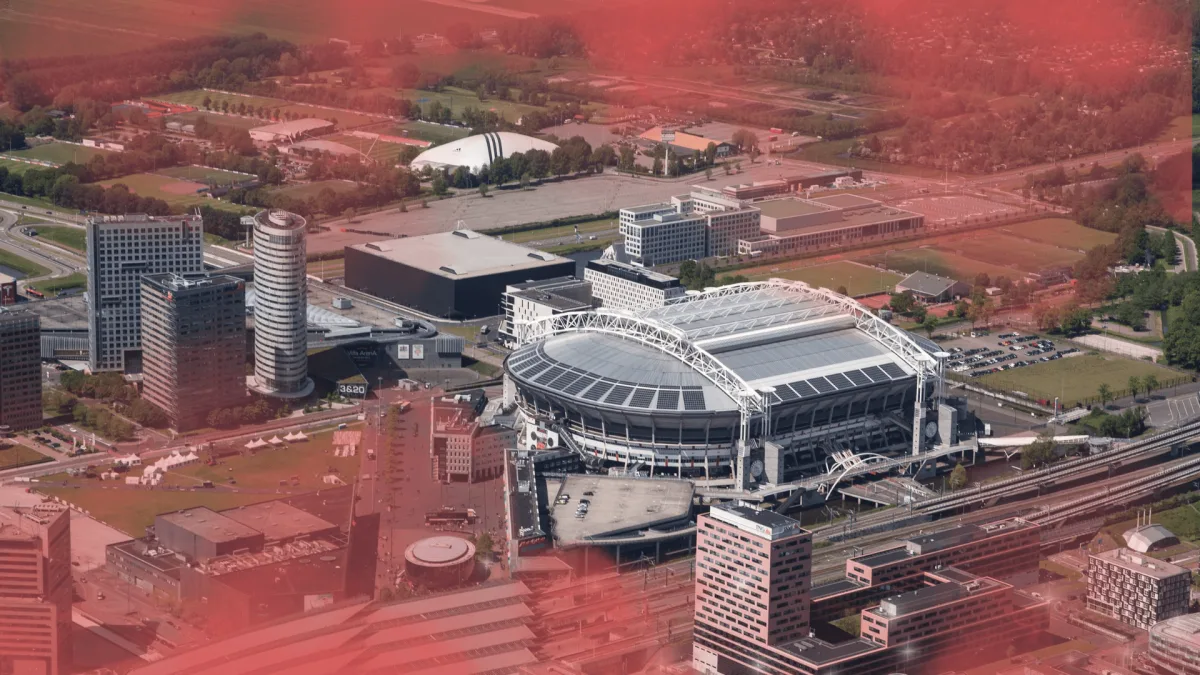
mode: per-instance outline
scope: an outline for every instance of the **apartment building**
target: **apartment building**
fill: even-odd
[[[591,293],[595,303],[602,308],[636,310],[663,306],[669,301],[686,295],[686,289],[677,278],[614,260],[599,259],[588,262],[584,270],[584,280],[591,284]]]
[[[38,315],[31,312],[2,309],[0,313],[0,424],[14,430],[19,430],[40,427],[42,420],[42,391],[40,361],[40,321]]]
[[[70,512],[59,504],[39,504],[31,507],[0,506],[0,627],[0,673],[51,675],[71,672],[72,593],[70,531]]]
[[[491,418],[482,418],[475,401],[442,400],[435,400],[431,407],[430,446],[433,479],[442,483],[463,482],[472,483],[500,477],[504,473],[506,451],[517,446],[518,434],[514,427]]]
[[[593,305],[593,286],[591,282],[577,279],[571,275],[542,280],[536,280],[507,285],[501,297],[501,313],[503,317],[497,331],[500,341],[511,348],[518,346],[520,339],[520,326],[559,314],[569,312],[590,310]]]
[[[245,283],[231,276],[195,277],[168,274],[147,276],[142,279],[142,333],[144,372],[143,396],[165,412],[173,430],[184,431],[207,426],[207,414],[214,409],[241,404],[245,396],[246,329]]]
[[[1088,587],[1086,602],[1088,608],[1138,628],[1146,629],[1161,621],[1188,613],[1191,573],[1186,569],[1168,562],[1148,557],[1128,549],[1120,548],[1089,556],[1087,572]]]
[[[203,221],[199,215],[156,217],[128,214],[123,216],[94,216],[87,220],[88,299],[90,366],[92,371],[140,371],[141,333],[141,277],[150,274],[203,274]]]

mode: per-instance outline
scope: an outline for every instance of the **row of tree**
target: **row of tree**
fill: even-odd
[[[253,401],[241,406],[235,406],[216,409],[209,412],[206,417],[206,422],[210,427],[222,429],[232,428],[240,425],[259,424],[278,417],[284,416],[290,412],[286,405],[278,409],[272,408],[270,403],[266,399],[258,398]]]

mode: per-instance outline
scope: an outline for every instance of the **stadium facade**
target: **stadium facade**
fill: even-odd
[[[603,310],[557,314],[518,327],[520,347],[506,359],[506,398],[519,406],[528,424],[547,431],[594,463],[705,477],[733,474],[744,487],[756,482],[779,482],[785,474],[805,472],[844,452],[917,453],[928,439],[926,418],[944,376],[936,344],[891,326],[852,299],[798,282],[774,279],[712,289],[660,307],[631,311]]]

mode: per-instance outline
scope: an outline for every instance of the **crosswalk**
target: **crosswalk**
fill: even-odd
[[[1200,416],[1200,395],[1194,393],[1186,395],[1153,402],[1146,406],[1150,425],[1154,427],[1163,427],[1181,424],[1192,420]]]

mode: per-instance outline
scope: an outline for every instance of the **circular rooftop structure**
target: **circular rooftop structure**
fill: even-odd
[[[409,546],[405,552],[406,575],[416,583],[433,587],[444,587],[457,585],[463,583],[469,579],[474,570],[476,548],[472,543],[462,538],[451,536],[436,536],[417,541]]]
[[[477,172],[499,158],[507,158],[516,153],[524,153],[534,150],[540,150],[550,153],[559,147],[552,143],[528,136],[509,132],[489,132],[470,136],[450,143],[434,147],[419,154],[411,163],[411,168],[415,171],[427,166],[434,169],[464,167],[473,172]]]
[[[936,378],[936,344],[891,326],[848,297],[797,282],[772,280],[713,289],[668,305],[634,312],[604,310],[559,314],[517,328],[522,345],[509,356],[504,365],[526,417],[567,429],[582,452],[596,459],[627,464],[646,463],[699,474],[730,463],[744,414],[750,421],[750,437],[785,438],[866,417],[895,418],[895,413],[913,408],[919,378],[930,392]]]

